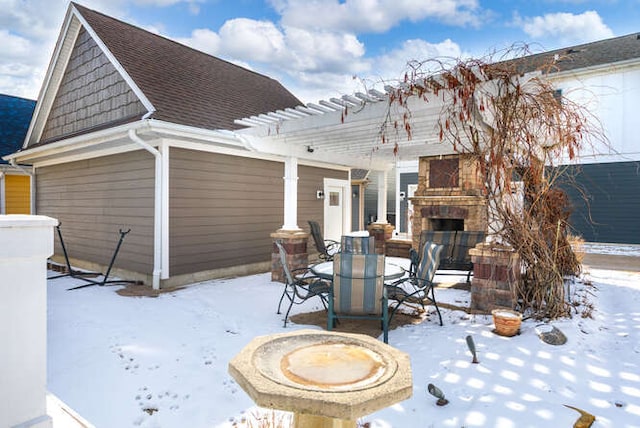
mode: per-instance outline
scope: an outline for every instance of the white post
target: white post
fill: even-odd
[[[396,236],[401,229],[402,218],[401,215],[401,203],[400,192],[401,178],[400,169],[398,166],[398,162],[396,162],[396,166],[394,171],[395,177],[395,190],[394,188],[395,194],[395,231],[394,233]]]
[[[14,215],[0,215],[0,309],[0,427],[38,428],[52,428],[52,422],[46,411],[46,342],[47,327],[46,260],[53,252],[53,228],[58,222],[53,218],[42,216]]]
[[[377,209],[377,218],[376,223],[387,224],[387,171],[378,171],[378,186]]]
[[[297,209],[298,159],[294,157],[290,157],[285,160],[284,191],[284,223],[282,227],[283,230],[287,230],[296,231],[301,230],[297,224]]]

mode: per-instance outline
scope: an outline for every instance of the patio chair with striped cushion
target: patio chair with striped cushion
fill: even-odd
[[[341,238],[341,243],[340,247],[342,253],[359,254],[375,254],[375,237],[371,236],[349,236],[343,235]]]
[[[441,326],[443,325],[442,318],[435,297],[433,280],[440,260],[440,256],[443,250],[443,246],[428,241],[423,245],[422,256],[417,266],[416,275],[411,275],[386,286],[388,298],[397,302],[390,313],[392,318],[400,305],[406,302],[411,303],[419,303],[424,311],[424,300],[430,301],[435,306]]]
[[[340,315],[340,319],[365,319],[380,320],[382,324],[383,336],[383,341],[388,344],[388,326],[389,322],[388,309],[388,302],[384,282],[385,256],[374,254],[359,254],[339,253],[334,256],[333,265],[333,281],[328,300],[328,316],[327,329],[331,330]]]

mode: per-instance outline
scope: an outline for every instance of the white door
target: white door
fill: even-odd
[[[350,185],[348,180],[324,179],[324,238],[334,240],[339,242],[342,235],[350,230]]]

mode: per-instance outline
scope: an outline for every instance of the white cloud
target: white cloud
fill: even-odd
[[[347,33],[337,33],[322,31],[316,32],[295,28],[286,28],[286,35],[287,44],[295,58],[297,69],[306,72],[330,72],[357,73],[368,68],[362,63],[365,52],[364,46],[355,35]]]
[[[0,40],[3,40],[0,44],[0,57],[7,58],[12,58],[21,57],[25,58],[31,56],[26,54],[30,49],[32,44],[29,40],[23,37],[9,33],[7,30],[0,30]]]
[[[387,53],[373,59],[373,67],[379,74],[379,78],[386,80],[391,79],[401,79],[406,71],[409,61],[425,62],[434,61],[445,61],[452,58],[459,58],[463,55],[459,45],[448,39],[436,44],[420,39],[412,39],[404,42],[400,48]]]
[[[477,0],[347,0],[343,2],[336,0],[272,0],[271,4],[282,17],[282,24],[286,26],[350,32],[383,32],[397,25],[403,20],[418,21],[429,18],[436,19],[448,24],[462,26],[479,24],[479,15],[482,13]]]
[[[51,55],[53,51],[68,4],[68,0],[0,0],[0,92],[30,98],[37,97]],[[130,0],[82,0],[81,4],[89,8],[135,24],[135,20],[129,18],[127,5],[133,2]],[[204,0],[133,0],[139,4],[166,6],[180,2],[187,4],[191,13],[197,13],[199,5]],[[147,28],[154,32],[157,28]]]
[[[241,18],[228,21],[222,26],[218,33],[204,29],[194,30],[189,38],[177,39],[182,43],[211,54],[225,58],[234,63],[250,68],[279,80],[300,98],[308,102],[314,101],[333,93],[337,96],[363,90],[365,85],[369,88],[379,88],[386,82],[401,79],[407,69],[407,62],[413,60],[440,59],[444,57],[457,58],[462,55],[460,47],[449,38],[437,44],[418,39],[407,40],[399,48],[375,57],[366,57],[364,45],[354,34],[287,27],[281,28],[269,21],[259,21]]]
[[[278,69],[288,73],[303,72],[335,72],[356,73],[367,69],[362,60],[365,53],[364,46],[354,34],[322,31],[311,31],[294,27],[279,28],[272,22],[240,18],[227,21],[217,33],[210,30],[200,29],[192,32],[191,37],[176,39],[182,43],[215,55],[221,55],[239,61],[245,61],[251,63],[261,63],[271,68]]]
[[[0,27],[11,33],[33,38],[44,39],[55,35],[60,24],[66,6],[61,2],[56,1],[52,2],[45,0],[31,0],[27,1],[13,0],[0,0]]]
[[[557,44],[567,45],[581,43],[613,37],[614,33],[602,20],[598,13],[594,11],[587,11],[581,14],[561,13],[548,14],[530,18],[524,18],[520,23],[524,31],[534,39],[546,41],[553,41]]]
[[[57,39],[67,6],[68,1],[54,0],[0,0],[0,69],[0,93],[15,95],[35,99],[39,93],[43,78]],[[117,17],[125,0],[87,0],[82,3],[90,8],[102,11]]]
[[[164,7],[174,5],[174,4],[182,2],[184,0],[135,0],[134,3],[145,6],[155,6]]]
[[[228,20],[221,28],[219,32],[220,42],[220,52],[242,60],[246,60],[262,62],[274,61],[282,61],[283,57],[288,56],[284,35],[271,21],[259,21],[243,18]]]
[[[186,3],[188,7],[189,13],[196,15],[200,12],[200,4],[205,2],[205,0],[134,0],[134,3],[145,6],[158,7],[165,7],[174,5],[180,3]]]
[[[199,29],[192,32],[189,38],[175,39],[180,42],[213,55],[221,57],[246,68],[252,69],[279,80],[298,96],[308,101],[317,101],[319,96],[324,96],[334,90],[351,92],[359,84],[351,76],[369,72],[370,64],[366,58],[364,46],[354,34],[287,27],[282,28],[271,22],[240,18],[226,21],[217,33],[207,29]]]
[[[288,76],[283,76],[279,79],[281,83],[296,95],[303,103],[316,102],[322,99],[326,100],[332,97],[340,97],[345,94],[350,94],[359,91],[363,91],[363,85],[361,81],[353,76],[348,74],[323,72],[315,73],[295,72]]]
[[[0,30],[0,80],[0,93],[16,95],[33,99],[37,96],[49,57],[53,49],[53,41],[34,40],[14,34],[6,30]]]

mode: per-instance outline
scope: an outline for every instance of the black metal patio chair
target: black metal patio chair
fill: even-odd
[[[420,304],[424,311],[424,301],[429,301],[435,306],[441,326],[443,325],[442,317],[435,298],[434,287],[434,277],[440,260],[440,256],[444,246],[428,241],[424,245],[421,258],[415,267],[415,272],[410,271],[408,276],[386,286],[388,299],[396,302],[392,309],[390,319],[394,315],[399,306],[406,302]],[[412,253],[412,267],[415,253]]]
[[[284,327],[286,327],[289,314],[294,304],[300,304],[312,298],[317,296],[321,301],[326,311],[327,307],[327,300],[330,289],[330,281],[313,274],[309,267],[290,270],[287,264],[286,251],[281,241],[277,240],[276,245],[278,249],[281,263],[285,276],[285,282],[283,292],[278,305],[277,315],[281,313],[281,306],[285,297],[290,301],[284,318]]]
[[[317,251],[318,251],[320,259],[327,261],[333,260],[333,256],[340,251],[340,243],[334,240],[324,239],[318,222],[309,220],[308,222],[314,242]]]

